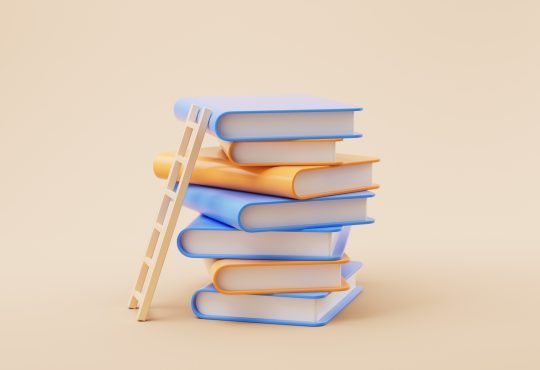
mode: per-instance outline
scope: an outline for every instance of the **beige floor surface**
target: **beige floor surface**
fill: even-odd
[[[538,161],[540,128],[539,7],[535,2],[491,1],[430,2],[418,1],[252,2],[114,2],[7,1],[0,4],[0,181],[1,261],[0,369],[148,369],[273,368],[442,369],[539,369],[540,306]],[[207,282],[202,262],[183,258],[172,246],[152,310],[152,322],[138,323],[126,304],[164,186],[151,173],[151,159],[158,151],[175,147],[179,130],[171,111],[173,102],[182,95],[311,93],[363,105],[368,109],[357,116],[357,127],[366,138],[341,144],[341,151],[379,155],[383,159],[375,174],[382,186],[368,208],[377,224],[354,228],[347,253],[366,264],[358,280],[367,291],[328,326],[319,329],[196,320],[189,308],[190,293]],[[195,215],[188,211],[182,215],[181,228]]]

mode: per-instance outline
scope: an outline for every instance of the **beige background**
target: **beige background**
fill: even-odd
[[[0,6],[1,244],[0,368],[6,369],[202,369],[220,366],[227,368],[337,368],[343,366],[372,369],[537,369],[539,344],[539,165],[540,8],[536,1],[279,1],[211,2],[3,1]],[[138,323],[126,306],[164,186],[151,175],[151,159],[158,151],[176,147],[180,128],[172,113],[173,102],[182,95],[310,93],[362,105],[368,109],[357,116],[357,127],[366,138],[344,143],[341,150],[382,156],[375,176],[383,186],[369,206],[376,225],[355,228],[347,251],[367,265],[359,280],[368,290],[328,326],[316,329],[195,320],[189,308],[190,293],[207,282],[201,261],[187,259],[171,248],[157,293],[150,323]],[[185,211],[180,227],[195,215]]]

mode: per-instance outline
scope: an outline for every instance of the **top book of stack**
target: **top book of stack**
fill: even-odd
[[[209,123],[209,131],[223,141],[260,141],[351,138],[362,137],[354,131],[354,111],[362,111],[361,107],[340,103],[332,100],[310,96],[296,95],[292,96],[270,96],[188,97],[180,99],[175,105],[175,115],[181,120],[185,120],[191,104],[210,109],[212,113]]]

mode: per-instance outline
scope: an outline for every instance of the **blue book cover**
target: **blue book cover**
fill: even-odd
[[[177,238],[177,245],[180,252],[184,255],[191,258],[210,258],[221,259],[230,258],[234,259],[283,260],[339,260],[343,255],[350,231],[350,226],[319,228],[314,228],[295,231],[285,231],[286,234],[296,233],[298,231],[310,233],[336,233],[332,253],[327,256],[280,254],[228,254],[221,251],[216,246],[215,251],[208,253],[202,253],[190,252],[183,243],[183,236],[190,231],[196,230],[203,231],[218,231],[244,233],[244,231],[240,231],[230,226],[200,214],[193,222],[180,232]],[[269,232],[259,233],[263,239]],[[213,247],[211,244],[206,247]]]
[[[283,293],[262,295],[222,295],[210,284],[194,293],[191,302],[192,310],[197,317],[202,319],[258,323],[303,326],[324,326],[335,317],[362,292],[363,288],[351,281],[349,284],[352,288],[346,291],[340,292]],[[309,312],[310,320],[290,319],[286,316],[294,316],[291,306],[291,314],[287,313],[289,301],[308,300],[313,302],[318,309],[323,309],[327,306],[320,318]],[[350,281],[362,266],[361,262],[352,261],[342,265],[342,274],[343,278]],[[211,305],[208,304],[209,299],[199,300],[204,293],[219,299],[213,304],[218,305],[217,311],[226,311],[228,314],[214,314],[209,312],[203,313],[203,311],[212,311]],[[243,311],[252,313],[257,312],[257,308],[265,304],[272,305],[264,314],[254,315],[242,315]],[[256,297],[268,297],[255,302]],[[273,302],[272,298],[277,298],[277,302]],[[302,310],[308,308],[303,304]],[[331,302],[323,302],[331,298]],[[271,313],[273,307],[276,313]],[[227,302],[220,302],[224,298]],[[248,297],[247,301],[242,297]],[[227,307],[222,307],[227,303]]]
[[[218,96],[184,97],[177,101],[174,107],[175,115],[181,120],[185,120],[192,104],[210,109],[212,112],[209,123],[209,131],[219,138],[226,141],[286,140],[305,139],[338,138],[347,138],[362,137],[353,131],[331,134],[338,129],[324,131],[323,135],[317,129],[303,135],[291,133],[290,128],[280,133],[269,134],[265,136],[231,136],[219,125],[227,115],[259,115],[276,113],[280,114],[297,113],[316,113],[349,112],[362,111],[361,107],[350,105],[319,97],[299,95],[292,96]],[[332,127],[332,121],[328,121],[327,127]]]
[[[297,230],[309,228],[341,226],[374,223],[373,219],[365,216],[365,200],[375,195],[369,191],[364,191],[303,200],[299,200],[211,187],[189,184],[184,201],[185,206],[202,214],[240,230],[251,232],[286,230]],[[349,208],[353,203],[362,208],[357,214]],[[341,213],[346,210],[351,214],[344,219]],[[310,202],[309,209],[299,207]],[[325,207],[332,207],[332,213]],[[300,205],[296,209],[289,206]],[[350,200],[350,202],[341,202],[344,200]]]

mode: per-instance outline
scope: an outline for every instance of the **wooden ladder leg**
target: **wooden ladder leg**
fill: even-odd
[[[151,304],[163,265],[173,236],[185,195],[198,154],[200,150],[211,113],[207,108],[199,112],[199,108],[192,104],[185,123],[184,133],[175,159],[169,173],[166,189],[148,247],[132,294],[129,303],[129,308],[139,308],[137,319],[141,321],[146,321]],[[177,192],[173,191],[178,180]]]

